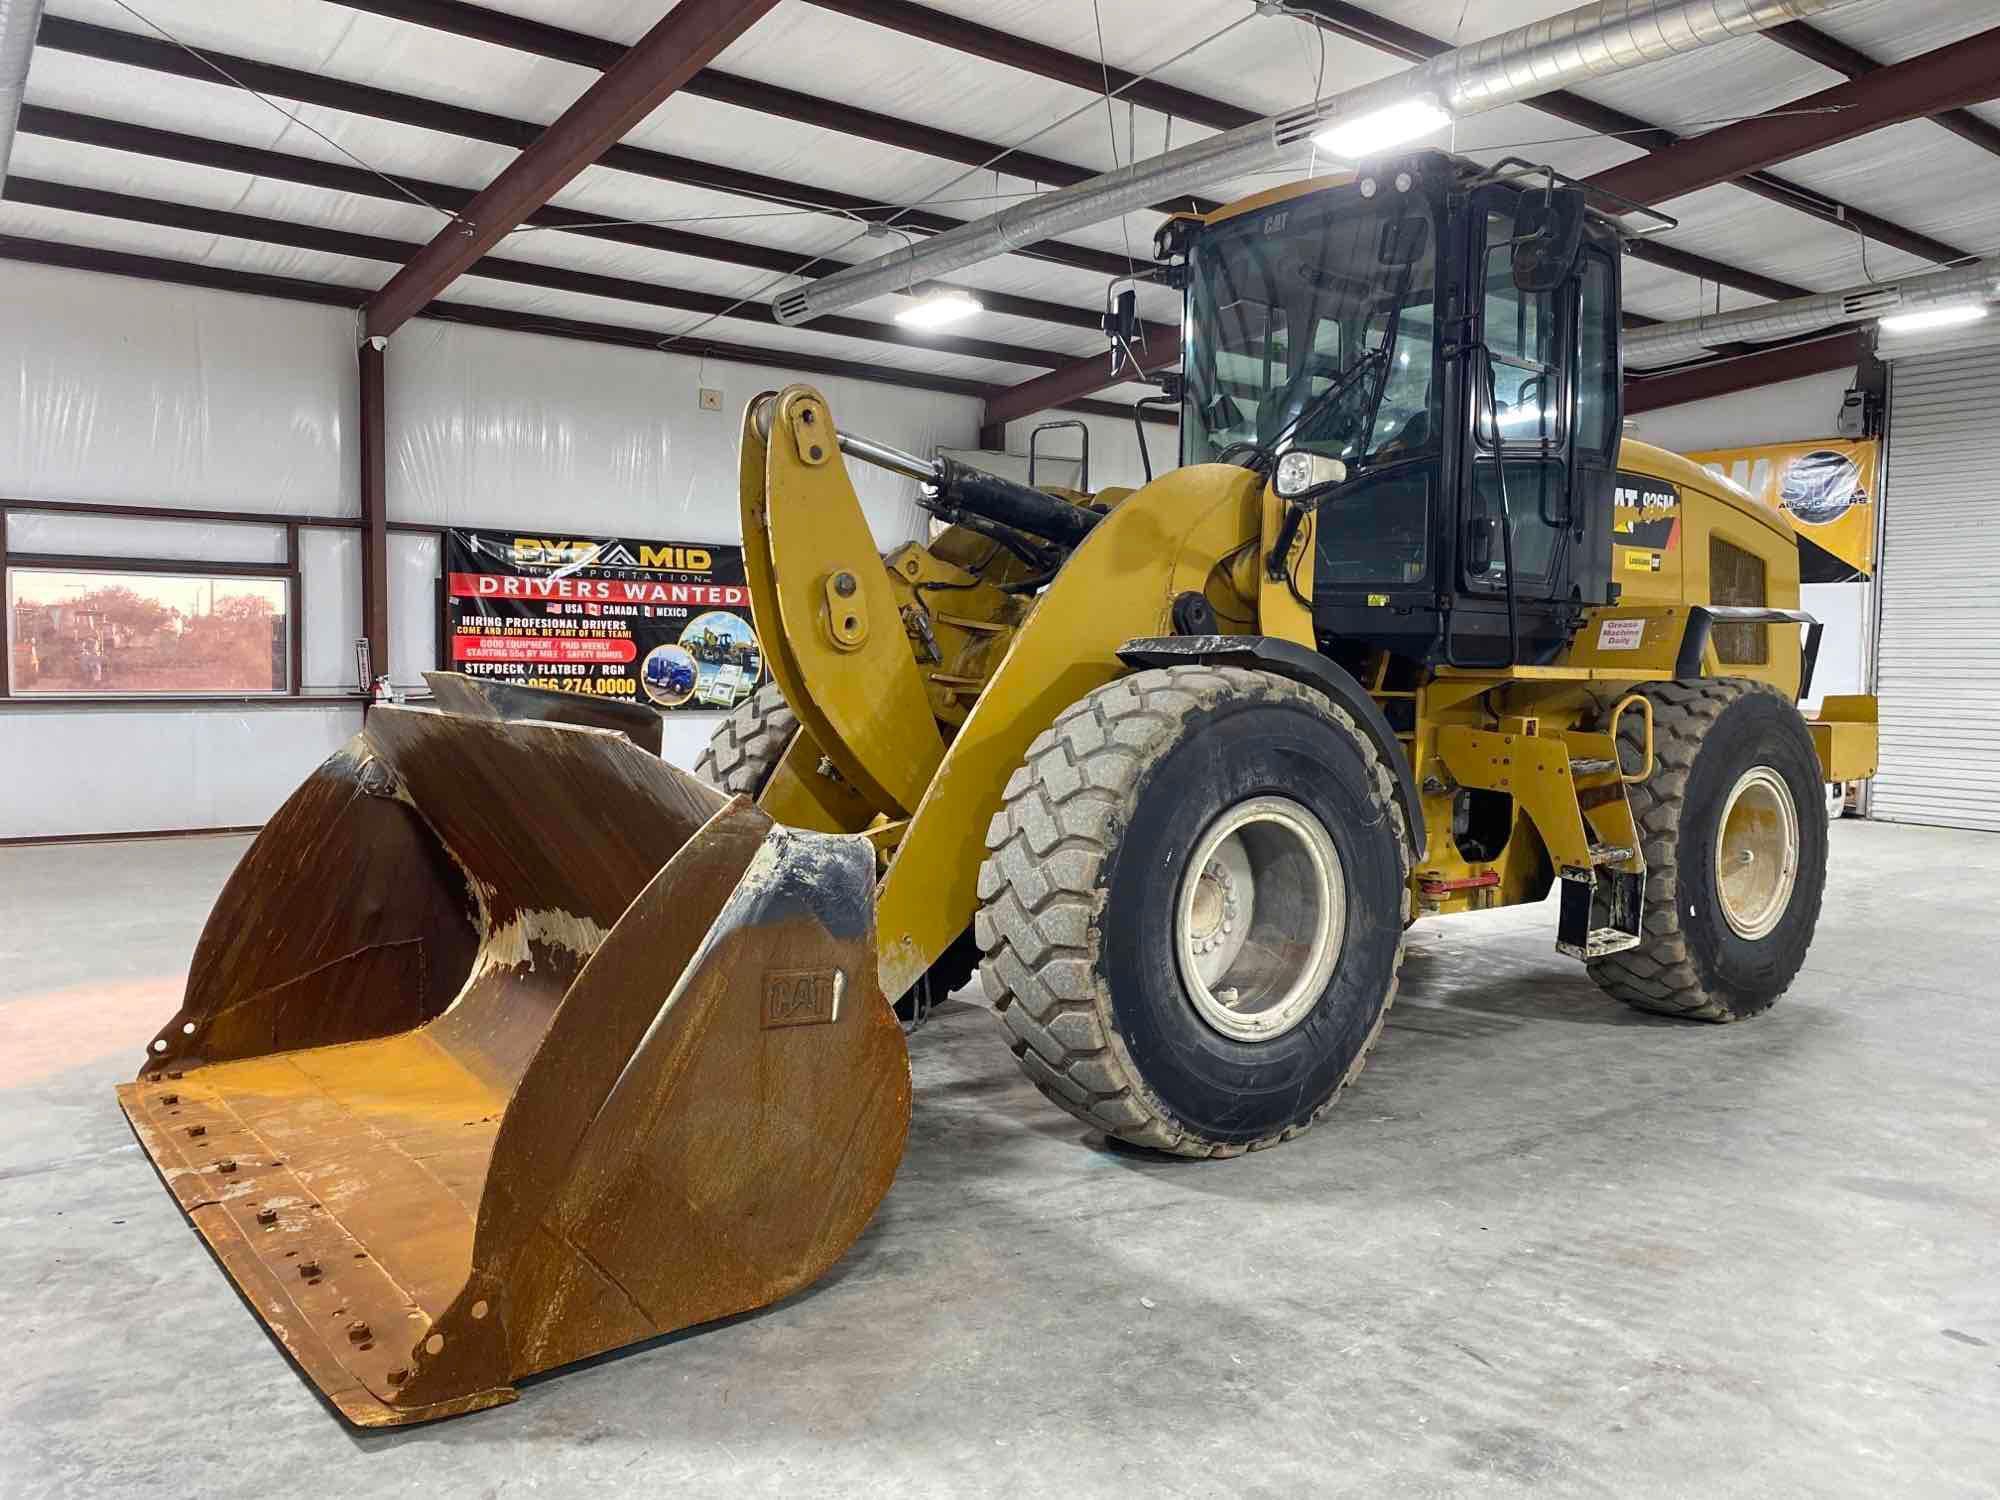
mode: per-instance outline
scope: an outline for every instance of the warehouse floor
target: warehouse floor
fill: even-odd
[[[0,1494],[120,1496],[667,1494],[1153,1493],[1179,1495],[1993,1495],[2000,1481],[2000,937],[1991,920],[2000,838],[1848,822],[1835,829],[1832,888],[1809,970],[1769,1018],[1729,1029],[1648,1020],[1607,1001],[1550,944],[1550,912],[1529,910],[1424,925],[1414,931],[1403,994],[1368,1072],[1324,1125],[1294,1145],[1229,1163],[1181,1163],[1112,1150],[1044,1103],[1018,1075],[981,1006],[954,1001],[914,1044],[916,1125],[900,1177],[880,1216],[830,1278],[772,1310],[532,1382],[515,1405],[400,1434],[356,1436],[324,1408],[235,1296],[134,1145],[111,1095],[175,997],[204,910],[246,841],[236,837],[0,851]]]

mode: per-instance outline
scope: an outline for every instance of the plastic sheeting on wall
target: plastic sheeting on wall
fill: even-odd
[[[350,452],[356,403],[355,323],[351,312],[58,268],[9,263],[0,279],[0,493],[21,498],[349,516],[358,513],[358,466]]]
[[[843,378],[793,376],[785,371],[418,320],[391,340],[387,364],[389,518],[433,524],[544,527],[572,532],[729,543],[739,539],[737,440],[742,407],[757,393],[808,377],[827,395],[840,426],[914,452],[974,443],[980,410],[976,400]],[[916,533],[913,483],[869,466],[850,464],[850,472],[879,542],[886,548]],[[697,392],[704,387],[722,392],[721,410],[701,410]]]
[[[317,765],[360,729],[361,709],[272,704],[246,710],[233,705],[207,709],[80,709],[0,715],[0,762],[9,772],[0,779],[0,838],[10,838],[248,826],[261,824]]]
[[[9,514],[6,524],[7,549],[14,553],[62,554],[111,558],[185,559],[191,562],[269,563],[281,571],[285,564],[286,544],[283,526],[144,519],[130,517],[18,511]]]

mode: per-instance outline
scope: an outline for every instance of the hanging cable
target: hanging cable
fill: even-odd
[[[194,58],[234,87],[256,99],[278,114],[328,145],[334,150],[417,204],[453,222],[465,223],[462,216],[431,203],[402,182],[379,169],[298,115],[284,108],[268,96],[239,79],[205,53],[186,42],[124,0],[111,1],[171,44]]]
[[[1098,107],[1098,101],[1093,99],[1010,145],[998,150],[986,160],[959,173],[928,194],[900,209],[883,224],[891,227],[908,214],[941,197],[962,182],[995,167],[1001,161],[1082,114]],[[806,267],[821,259],[839,254],[864,236],[865,231],[826,251],[817,253],[792,271],[778,274],[716,313],[706,316],[688,329],[669,335],[659,346],[663,349],[680,340],[688,338],[715,321],[728,316],[752,300],[759,300],[784,282],[796,278]],[[1254,12],[1224,25],[1106,93],[1108,98],[1116,98],[1159,72],[1221,39],[1252,18]]]

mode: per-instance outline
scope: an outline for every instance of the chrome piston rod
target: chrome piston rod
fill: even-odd
[[[939,484],[944,476],[944,463],[940,460],[929,460],[874,440],[845,432],[837,432],[836,437],[838,447],[846,455],[926,484]]]

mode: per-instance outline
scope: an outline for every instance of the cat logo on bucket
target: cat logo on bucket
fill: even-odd
[[[763,1027],[770,1028],[829,1023],[837,1020],[840,997],[844,984],[844,972],[836,970],[775,970],[766,972],[764,986]]]

